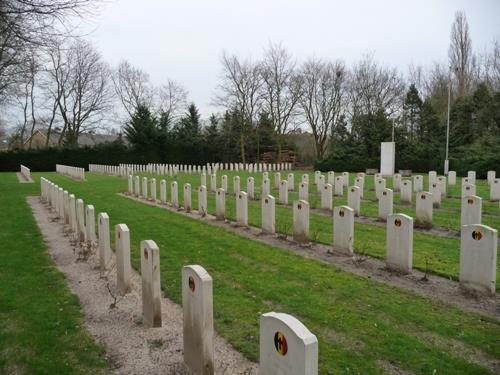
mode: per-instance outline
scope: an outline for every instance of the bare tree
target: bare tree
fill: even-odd
[[[77,144],[79,135],[83,132],[96,129],[103,117],[103,113],[108,109],[111,93],[109,82],[109,68],[102,60],[98,51],[88,42],[78,39],[63,52],[61,61],[55,63],[51,74],[57,81],[56,95],[59,112],[63,122],[63,128],[59,140],[59,146],[65,139],[68,143]]]
[[[450,39],[449,56],[450,66],[458,83],[458,95],[461,96],[465,95],[469,90],[472,78],[473,65],[474,65],[471,39],[470,37],[468,24],[465,13],[466,12],[460,11],[455,13],[455,19],[451,30]]]
[[[181,111],[186,107],[187,103],[187,99],[188,93],[186,89],[180,84],[173,80],[169,79],[166,84],[161,86],[158,91],[158,109],[164,121],[169,124],[177,118]]]
[[[0,0],[0,103],[6,101],[12,94],[11,88],[19,83],[19,78],[26,69],[26,59],[28,50],[42,46],[53,36],[69,33],[72,28],[70,19],[76,19],[82,16],[91,14],[100,1],[92,0]]]
[[[237,110],[242,117],[242,123],[240,127],[240,152],[243,164],[246,162],[246,152],[245,147],[247,134],[256,118],[262,103],[260,92],[262,82],[259,65],[254,63],[250,60],[240,61],[236,55],[229,55],[224,52],[221,59],[222,67],[222,81],[218,88],[218,93],[213,103],[219,105],[229,110]]]
[[[325,155],[328,136],[334,134],[340,115],[345,111],[345,82],[346,72],[344,63],[340,61],[332,62],[327,62],[317,59],[310,59],[302,65],[299,74],[301,82],[301,94],[299,97],[299,105],[302,110],[307,122],[311,128],[314,137],[316,150],[316,155],[318,159],[322,159]]]
[[[283,137],[288,131],[291,123],[297,113],[297,105],[300,93],[300,81],[295,71],[296,64],[288,50],[281,44],[270,44],[265,52],[261,70],[263,82],[262,89],[262,95],[264,103],[264,110],[269,114],[274,126],[277,137],[278,153],[278,161],[280,161]]]
[[[119,65],[113,76],[113,80],[115,91],[125,110],[131,118],[140,104],[151,108],[154,96],[154,90],[149,80],[149,75],[145,72],[131,65],[128,61],[124,60]]]
[[[350,98],[352,114],[364,113],[365,114],[373,113],[382,108],[388,115],[392,115],[401,109],[405,87],[404,81],[398,72],[396,68],[392,68],[381,67],[374,59],[372,54],[366,54],[359,63],[354,66],[350,82]]]

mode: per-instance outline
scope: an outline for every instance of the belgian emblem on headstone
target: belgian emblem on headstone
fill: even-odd
[[[275,347],[278,353],[284,356],[285,355],[287,354],[287,350],[288,350],[287,346],[287,342],[285,337],[283,333],[279,332],[276,332],[274,336],[274,341]]]
[[[194,278],[191,276],[189,276],[188,282],[190,290],[193,292],[195,291],[195,286],[196,288]]]
[[[472,232],[472,237],[473,239],[478,241],[481,240],[482,236],[482,233],[479,231],[477,230]]]

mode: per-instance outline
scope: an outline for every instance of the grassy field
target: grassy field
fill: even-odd
[[[466,313],[443,303],[420,297],[412,293],[349,274],[336,268],[297,256],[287,251],[256,242],[199,221],[171,212],[132,201],[116,194],[126,190],[127,182],[123,179],[88,173],[86,182],[77,182],[49,172],[34,176],[45,176],[95,206],[97,212],[106,211],[110,216],[111,224],[126,223],[131,229],[133,267],[139,268],[139,241],[152,238],[160,246],[161,282],[165,294],[178,303],[181,299],[181,266],[196,263],[203,265],[214,278],[214,314],[216,330],[250,359],[258,360],[258,320],[261,313],[273,310],[293,314],[318,336],[320,347],[320,374],[382,374],[394,367],[416,374],[486,374],[494,372],[484,365],[485,360],[500,360],[500,321],[471,313]],[[442,247],[440,238],[425,235],[430,252],[437,255],[442,251],[440,263],[454,270],[459,249],[451,250],[457,242]],[[367,231],[364,239],[377,243],[383,232],[374,226],[365,226]],[[361,229],[356,228],[358,240],[363,237]],[[251,217],[255,216],[253,204]]]
[[[83,319],[77,297],[70,293],[63,275],[58,271],[48,254],[46,246],[25,199],[25,196],[38,194],[39,186],[34,184],[19,184],[14,173],[1,173],[0,178],[0,359],[0,374],[99,374],[108,372],[103,349],[95,344],[92,339],[82,327]]]
[[[460,241],[459,237],[439,237],[428,233],[414,232],[413,264],[415,268],[458,280],[459,270],[459,263]],[[386,245],[386,230],[383,226],[355,223],[354,250],[380,259],[385,259]],[[444,222],[450,224],[439,226],[459,231],[460,219],[460,199],[452,198],[456,194],[460,194],[460,188],[456,186],[448,189],[451,197],[443,200],[443,208],[434,210],[434,222]],[[331,217],[312,212],[310,219],[310,233],[314,240],[326,244],[331,244],[333,240],[333,221]],[[500,214],[498,202],[490,202],[486,198],[490,194],[485,181],[478,181],[477,192],[483,199],[483,224],[488,225],[496,229],[500,229]],[[373,186],[373,176],[367,176],[365,184],[365,199],[361,205],[361,215],[377,217],[378,212],[378,204],[375,200],[375,192],[371,190]],[[291,206],[276,205],[276,228],[278,232],[286,232],[291,235],[292,227],[292,211]],[[182,185],[189,182],[192,186],[192,206],[196,208],[198,203],[196,188],[200,183],[200,175],[192,175],[180,174],[176,179],[179,185],[179,202],[183,204]],[[249,201],[248,213],[250,225],[261,227],[261,209],[260,200]],[[229,192],[233,192],[232,177],[239,174],[241,180],[241,189],[246,191],[246,178],[250,175],[240,172],[227,173]],[[229,194],[226,198],[227,217],[234,221],[236,206],[234,196]],[[394,212],[407,214],[415,218],[415,207],[403,206],[395,203]],[[309,190],[311,206],[319,206],[320,198],[315,192],[317,187],[311,186]],[[214,194],[209,194],[208,205],[208,212],[215,215],[215,198]],[[255,189],[260,196],[261,174],[255,174]],[[344,205],[348,202],[345,197],[334,198],[334,206]],[[298,192],[289,192],[289,202],[298,199]],[[122,186],[120,192],[126,191],[128,186],[126,180],[120,178]],[[174,178],[167,177],[168,198],[170,202],[170,183]],[[295,180],[297,189],[298,180],[302,173],[295,172]],[[500,291],[500,272],[497,272],[497,287]],[[394,201],[399,203],[399,193],[395,193]],[[159,178],[157,178],[157,194],[159,199]],[[392,179],[387,179],[388,188],[392,186]],[[274,186],[274,174],[270,172],[270,178]],[[313,173],[309,173],[310,182],[314,181]],[[500,257],[497,257],[497,266],[500,270]],[[273,189],[272,194],[277,198],[278,192]],[[351,184],[354,179],[354,174],[350,174]],[[220,173],[217,180],[220,187]],[[424,188],[428,183],[426,175]]]

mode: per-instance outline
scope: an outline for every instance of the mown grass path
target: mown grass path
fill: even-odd
[[[63,275],[58,271],[47,252],[47,247],[37,226],[25,198],[28,195],[37,195],[39,191],[39,184],[20,184],[14,173],[1,173],[0,178],[0,374],[99,374],[108,372],[103,349],[95,343],[83,327],[83,318],[77,297],[70,292]]]
[[[196,263],[203,265],[214,278],[214,312],[216,329],[251,360],[258,360],[258,320],[261,313],[274,310],[293,314],[318,336],[320,347],[320,373],[373,374],[385,373],[389,365],[417,374],[467,374],[487,374],[495,371],[492,364],[500,361],[500,321],[472,313],[467,313],[438,301],[433,301],[403,290],[343,272],[334,267],[300,257],[289,252],[247,239],[219,228],[171,212],[132,201],[116,195],[126,189],[126,180],[88,173],[86,182],[78,182],[50,173],[37,175],[43,175],[95,206],[97,212],[108,212],[112,224],[126,223],[131,230],[133,265],[138,269],[140,261],[138,248],[140,240],[153,239],[160,246],[161,282],[165,294],[179,304],[181,299],[181,266]]]

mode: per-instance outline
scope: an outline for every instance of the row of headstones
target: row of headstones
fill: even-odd
[[[31,175],[30,170],[29,168],[21,164],[20,167],[20,173],[28,180],[30,180],[31,179]]]
[[[318,373],[318,339],[300,321],[288,314],[271,312],[260,315],[260,374],[291,374],[302,375]],[[196,265],[183,266],[182,273],[183,339],[184,347],[184,360],[187,367],[195,374],[214,374],[213,284],[212,278],[202,266]],[[96,242],[94,209],[92,205],[85,205],[86,219],[83,210],[84,204],[82,199],[75,199],[74,195],[69,193],[50,181],[41,177],[41,196],[81,241]],[[145,327],[162,327],[161,305],[160,268],[160,250],[153,240],[145,240],[140,243],[142,288],[142,312]],[[120,294],[124,295],[131,291],[130,233],[126,224],[116,224],[115,229],[117,285]],[[110,267],[111,247],[109,232],[109,216],[105,213],[98,213],[98,240],[100,267],[103,271]]]
[[[84,180],[85,180],[85,169],[83,168],[76,167],[64,165],[56,164],[56,172],[70,177],[75,179]]]
[[[479,197],[466,197],[466,206],[462,210],[462,217],[461,238],[460,281],[465,285],[485,289],[494,294],[496,279],[496,263],[497,231],[489,227],[480,224],[480,210],[477,214],[478,201]],[[392,212],[392,190],[386,188],[380,202],[383,213],[383,217],[387,222],[386,260],[388,267],[406,273],[411,272],[413,253],[413,219],[409,216]],[[354,256],[354,224],[355,210],[348,206],[339,206],[334,208],[333,217],[333,247],[335,251],[350,256]],[[293,239],[298,242],[309,242],[309,232],[310,210],[309,203],[305,200],[293,201]],[[275,198],[268,194],[261,199],[261,214],[262,232],[270,234],[275,234]],[[142,178],[142,193],[139,179],[136,175],[134,189],[132,176],[129,176],[129,193],[147,199],[156,201],[156,179]],[[248,226],[248,197],[246,192],[240,191],[236,196],[236,224],[243,226]],[[225,189],[219,188],[216,192],[216,220],[225,220]],[[198,213],[202,216],[206,216],[207,198],[207,191],[206,186],[202,185],[198,189]],[[191,211],[191,184],[184,184],[184,207],[185,211]],[[171,182],[172,206],[179,208],[177,182]],[[161,203],[166,204],[166,180],[161,180]],[[426,197],[423,210],[432,210],[432,202],[429,206],[430,199]],[[427,197],[430,193],[424,192],[419,194]],[[148,182],[152,193],[148,196]],[[360,189],[355,186],[351,189]]]

